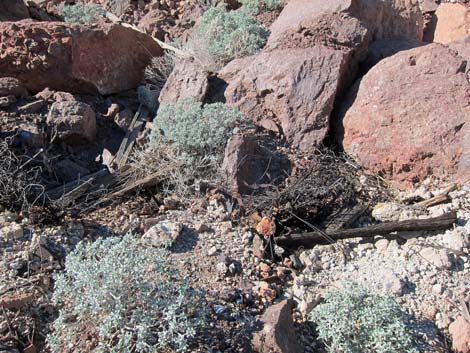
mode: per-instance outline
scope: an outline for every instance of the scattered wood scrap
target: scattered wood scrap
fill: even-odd
[[[417,206],[426,208],[448,201],[449,197],[449,193],[457,189],[457,185],[453,184],[445,189],[442,193],[427,200],[422,201],[416,204]]]
[[[446,229],[451,227],[457,220],[457,216],[456,212],[451,212],[438,217],[426,219],[416,219],[397,222],[391,222],[379,224],[361,228],[347,229],[329,232],[323,232],[319,231],[296,234],[276,238],[276,244],[283,247],[292,249],[300,247],[311,248],[316,245],[329,244],[331,240],[337,241],[338,240],[362,237],[368,238],[380,235],[385,236],[393,232],[406,231],[430,231]]]
[[[122,142],[118,151],[113,161],[117,165],[117,169],[123,168],[126,164],[129,156],[134,146],[136,140],[143,127],[144,127],[147,120],[149,114],[148,110],[143,107],[143,105],[140,105],[138,110],[135,115],[129,127],[125,137]]]

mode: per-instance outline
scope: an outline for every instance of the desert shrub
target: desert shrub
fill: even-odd
[[[65,22],[80,23],[91,23],[96,22],[102,17],[106,14],[106,10],[97,4],[86,4],[79,2],[74,5],[69,5],[63,3],[58,6],[59,14],[63,17]]]
[[[219,161],[212,156],[202,155],[194,155],[178,151],[169,145],[164,143],[155,141],[144,149],[134,149],[130,157],[130,166],[134,173],[131,180],[140,180],[150,175],[155,176],[157,192],[160,196],[176,195],[183,201],[190,201],[192,196],[200,193],[200,186],[208,181],[215,182],[218,175],[217,170],[219,166]]]
[[[79,243],[76,249],[67,256],[64,274],[57,275],[53,299],[59,310],[59,318],[54,322],[52,334],[48,336],[48,343],[53,352],[63,351],[66,347],[73,351],[89,350],[95,352],[154,352],[169,348],[180,351],[187,351],[189,342],[195,335],[197,327],[202,324],[201,320],[187,314],[189,309],[201,307],[199,294],[190,292],[187,282],[171,269],[166,249],[146,247],[130,234],[121,239],[115,238],[100,239],[91,244]],[[90,344],[88,337],[96,338],[95,343]]]
[[[170,75],[173,70],[175,63],[176,55],[171,51],[166,50],[162,56],[152,58],[151,62],[146,68],[144,73],[146,82],[155,86],[161,89]]]
[[[203,105],[192,97],[184,99],[176,104],[169,104],[161,106],[157,115],[153,123],[153,129],[151,137],[152,143],[164,142],[181,151],[201,155],[208,155],[215,154],[223,148],[227,140],[229,132],[235,126],[237,122],[241,122],[245,119],[243,114],[237,110],[222,103],[207,104]]]
[[[319,337],[327,346],[329,352],[342,353],[407,353],[418,352],[415,346],[406,315],[392,297],[372,293],[356,284],[346,284],[343,289],[330,292],[325,299],[325,302],[317,306],[309,315],[310,319],[316,323]]]
[[[260,12],[265,11],[272,11],[277,9],[280,8],[281,4],[281,0],[239,0],[239,1],[242,5],[242,11],[245,11],[247,14],[257,16]]]
[[[254,54],[260,50],[266,43],[269,32],[258,22],[253,18],[242,11],[227,11],[225,6],[220,5],[207,10],[201,18],[199,23],[193,31],[188,44],[189,49],[201,64],[202,62],[205,69],[209,71],[216,71],[225,64],[234,59]]]

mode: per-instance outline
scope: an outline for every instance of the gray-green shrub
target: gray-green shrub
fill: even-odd
[[[106,14],[106,10],[97,4],[86,4],[79,2],[74,5],[69,5],[63,3],[59,5],[58,10],[59,14],[63,17],[65,22],[79,23],[83,23],[83,24],[96,22],[102,17]]]
[[[392,297],[372,293],[356,284],[345,284],[344,289],[331,291],[326,297],[324,302],[312,310],[309,317],[317,326],[318,336],[327,346],[329,352],[340,353],[412,353],[417,352],[406,315]]]
[[[84,327],[98,337],[97,347],[92,347],[94,352],[154,352],[169,348],[181,351],[187,351],[189,341],[195,336],[196,328],[202,322],[187,314],[187,308],[201,307],[201,303],[194,303],[201,298],[190,291],[187,282],[171,269],[166,249],[146,247],[132,235],[127,235],[121,239],[115,238],[100,239],[91,244],[81,243],[66,259],[65,272],[57,277],[52,301],[59,307],[59,318],[54,322],[52,334],[48,336],[48,343],[53,352],[58,352],[73,343],[72,351],[80,351],[88,342],[79,342]]]
[[[161,106],[153,123],[153,129],[151,137],[151,142],[156,143],[162,141],[170,144],[177,149],[185,152],[198,154],[200,155],[216,153],[224,147],[231,129],[239,122],[243,121],[245,118],[243,114],[237,110],[222,103],[208,104],[204,105],[191,97],[183,100],[175,104],[169,104]]]
[[[194,29],[188,44],[189,48],[197,59],[204,64],[209,71],[216,71],[225,64],[234,59],[254,54],[260,50],[266,43],[269,32],[257,21],[243,11],[227,11],[225,6],[222,5],[208,9],[204,14],[195,29]]]
[[[261,11],[271,11],[276,10],[280,8],[282,4],[282,0],[238,0],[242,5],[241,10],[246,12],[248,14],[254,16],[258,15]]]

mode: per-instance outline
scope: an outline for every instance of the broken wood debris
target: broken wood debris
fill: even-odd
[[[448,200],[449,198],[449,193],[457,189],[457,185],[453,184],[452,185],[446,188],[443,192],[438,195],[426,200],[420,202],[416,204],[417,206],[427,208],[444,202]]]

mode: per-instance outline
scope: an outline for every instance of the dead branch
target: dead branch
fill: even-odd
[[[392,222],[374,225],[362,228],[347,229],[330,232],[326,232],[327,238],[337,241],[344,239],[357,238],[359,237],[368,238],[380,235],[385,236],[393,232],[408,231],[430,231],[446,229],[451,227],[457,220],[457,216],[456,212],[451,212],[438,217],[427,219],[416,219],[397,222]],[[284,236],[276,238],[276,244],[280,246],[293,249],[298,247],[311,248],[317,245],[324,244],[328,244],[325,238],[325,233],[316,231],[299,234],[293,234],[289,236]]]

